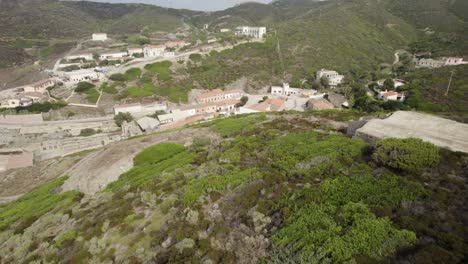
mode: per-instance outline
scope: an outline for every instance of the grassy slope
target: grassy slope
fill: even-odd
[[[102,31],[121,34],[128,33],[139,33],[142,29],[146,27],[151,30],[159,30],[170,31],[181,25],[180,18],[183,13],[189,11],[179,11],[161,8],[156,6],[137,4],[130,5],[84,2],[60,2],[56,0],[41,0],[37,1],[27,0],[23,0],[16,2],[9,0],[0,3],[1,25],[0,36],[43,37],[80,37],[96,31]]]
[[[463,65],[454,67],[446,67],[432,70],[428,69],[421,69],[414,72],[406,77],[411,82],[408,86],[410,93],[407,103],[418,110],[433,113],[446,115],[457,118],[468,118],[468,65]],[[445,95],[452,70],[454,73],[452,83],[448,96]]]

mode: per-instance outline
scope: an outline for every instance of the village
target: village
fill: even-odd
[[[240,89],[218,89],[201,91],[193,93],[188,103],[182,104],[151,97],[134,100],[124,100],[113,105],[106,105],[107,109],[104,115],[79,118],[68,117],[51,120],[49,113],[12,115],[7,113],[0,116],[0,131],[2,135],[0,142],[0,171],[30,166],[35,162],[64,156],[101,147],[120,140],[145,134],[180,128],[193,123],[204,122],[212,119],[244,114],[266,112],[347,109],[350,105],[346,97],[334,90],[345,82],[345,76],[332,69],[322,69],[316,72],[315,80],[326,83],[329,88],[325,93],[317,90],[292,87],[286,82],[279,86],[271,86],[266,93],[248,93]],[[0,109],[13,109],[29,107],[37,103],[58,102],[57,98],[51,94],[51,89],[57,87],[69,93],[64,101],[67,105],[84,109],[98,109],[103,93],[101,89],[95,104],[73,102],[77,85],[84,83],[101,84],[108,81],[112,75],[124,73],[130,69],[142,68],[151,63],[169,61],[188,61],[191,54],[199,53],[206,54],[214,50],[218,51],[233,48],[233,46],[222,46],[214,39],[209,39],[207,43],[193,45],[182,40],[174,40],[155,45],[131,46],[124,46],[111,42],[106,33],[94,33],[86,43],[90,47],[74,50],[58,61],[52,69],[47,71],[51,77],[29,85],[0,91]],[[402,79],[383,79],[369,84],[369,95],[380,101],[405,101],[406,93],[397,89],[407,83]],[[436,60],[415,55],[413,60],[417,67],[439,67],[466,64],[463,58],[443,58]],[[238,42],[237,45],[252,41],[263,41],[268,29],[264,27],[243,27],[237,28],[234,34],[248,38]],[[229,32],[227,28],[220,32]]]

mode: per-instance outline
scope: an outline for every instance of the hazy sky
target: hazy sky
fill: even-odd
[[[166,7],[177,8],[183,8],[195,10],[211,11],[222,10],[233,6],[239,3],[246,2],[253,2],[246,0],[92,0],[90,1],[101,2],[124,3],[132,3],[136,2],[143,3],[153,4]],[[272,0],[255,0],[255,2],[269,3]]]

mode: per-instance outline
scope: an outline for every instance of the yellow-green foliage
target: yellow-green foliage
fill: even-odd
[[[61,193],[54,193],[55,189],[60,187],[68,177],[60,177],[38,187],[34,189],[30,192],[20,197],[17,201],[0,206],[0,230],[8,227],[18,220],[25,221],[32,218],[36,218],[55,208],[68,206],[81,198],[81,194],[77,191],[72,191]]]
[[[162,81],[167,81],[171,79],[171,73],[170,68],[172,64],[170,61],[162,61],[164,62],[159,62],[151,64],[147,64],[145,67],[146,70],[157,73],[158,75],[158,79]]]
[[[362,203],[357,203],[349,202],[341,206],[334,206],[328,203],[322,204],[310,204],[300,209],[286,221],[286,226],[274,236],[274,241],[279,245],[284,246],[288,245],[292,246],[294,250],[315,253],[322,255],[329,255],[334,262],[339,263],[355,263],[355,258],[359,256],[366,256],[376,260],[394,254],[397,249],[414,244],[416,241],[416,234],[407,230],[400,230],[394,227],[388,218],[378,218],[369,210],[368,206]]]
[[[141,165],[145,163],[157,163],[161,161],[169,158],[185,150],[185,146],[175,143],[161,143],[147,148],[138,154],[134,159],[134,165],[136,166]]]
[[[237,134],[243,130],[247,130],[251,128],[256,124],[267,119],[265,115],[254,115],[252,116],[239,116],[228,118],[222,119],[215,121],[212,127],[213,130],[218,133],[223,137],[229,137],[233,136]]]
[[[438,164],[440,158],[439,153],[439,148],[432,144],[427,142],[425,142],[420,139],[411,138],[405,139],[388,138],[382,140],[377,143],[376,149],[372,156],[372,157],[377,163],[396,169],[411,173],[420,173],[425,168],[433,166]]]
[[[70,231],[66,231],[56,238],[54,242],[57,247],[60,248],[64,247],[66,244],[71,243],[78,237],[79,234],[80,233],[74,230],[68,230]]]
[[[211,175],[207,176],[197,179],[192,179],[185,188],[185,193],[183,197],[183,201],[185,205],[190,205],[196,202],[199,197],[205,194],[209,191],[224,191],[229,188],[232,189],[245,184],[251,181],[260,177],[260,174],[254,169],[249,169],[241,171],[235,168],[235,170],[225,175]]]
[[[140,77],[142,72],[141,69],[137,68],[132,68],[128,70],[127,70],[124,75],[125,80],[129,81],[133,81]]]
[[[346,165],[352,164],[354,160],[360,157],[367,145],[362,140],[350,139],[342,136],[334,135],[320,135],[314,132],[308,132],[306,133],[291,133],[283,137],[279,137],[269,144],[267,156],[271,159],[272,165],[285,173],[291,174],[298,173],[302,175],[310,175],[319,176],[323,174],[333,174]]]
[[[137,156],[134,161],[135,167],[120,176],[118,181],[112,183],[105,189],[108,191],[116,191],[127,185],[131,187],[142,187],[150,185],[159,174],[172,171],[178,168],[181,168],[193,161],[195,155],[186,151],[184,147],[178,144],[164,143],[149,148],[138,155]]]

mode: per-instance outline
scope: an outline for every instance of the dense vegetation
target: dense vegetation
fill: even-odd
[[[358,139],[351,139],[336,133],[327,123],[308,121],[311,114],[251,115],[212,121],[191,129],[209,129],[219,134],[219,138],[195,138],[193,144],[188,147],[173,143],[164,143],[147,148],[135,157],[133,169],[123,174],[102,192],[75,203],[57,204],[43,197],[69,194],[51,194],[50,190],[60,186],[62,181],[48,184],[39,188],[41,204],[46,205],[33,220],[23,222],[22,213],[9,220],[0,236],[2,261],[13,262],[18,260],[59,262],[65,259],[75,263],[104,262],[108,261],[123,262],[189,263],[208,261],[215,263],[393,263],[399,261],[414,263],[461,263],[465,256],[467,243],[464,229],[463,212],[466,208],[463,199],[467,194],[465,175],[468,164],[466,155],[440,150],[429,144],[416,140],[386,139],[373,147]],[[10,215],[11,208],[26,208],[19,204],[13,203],[0,207],[0,215]],[[346,119],[352,111],[343,114],[327,112],[325,116],[334,116],[334,120]],[[407,169],[408,164],[419,169]]]
[[[411,73],[406,78],[411,82],[405,88],[409,93],[406,103],[411,107],[417,110],[422,111],[435,113],[458,119],[466,118],[468,111],[468,80],[468,64],[454,67],[446,67],[432,70],[428,69],[421,69]],[[453,79],[448,90],[449,82],[453,71]]]

